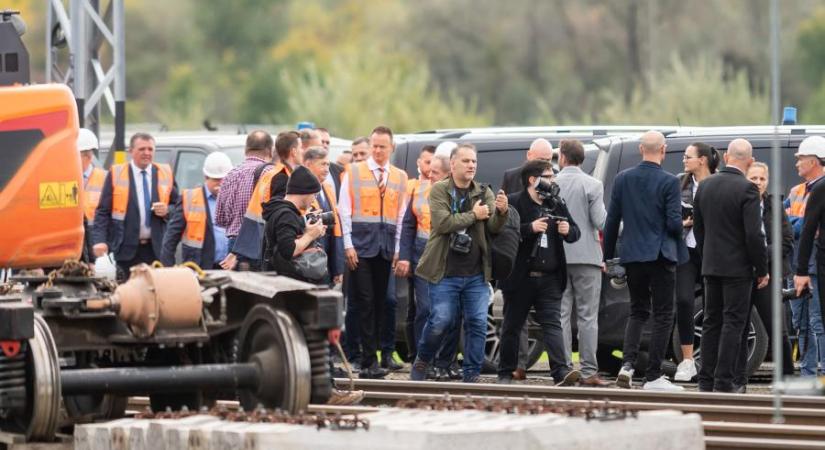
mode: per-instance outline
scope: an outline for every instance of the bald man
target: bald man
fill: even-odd
[[[642,135],[639,150],[643,159],[639,165],[619,173],[614,182],[605,226],[604,249],[605,261],[614,259],[620,224],[624,222],[619,258],[627,273],[627,282],[630,294],[631,312],[624,336],[622,366],[616,382],[619,387],[631,388],[635,365],[639,350],[642,330],[652,313],[651,337],[648,347],[649,361],[645,374],[644,389],[658,391],[682,391],[683,387],[671,384],[662,374],[661,364],[669,344],[673,321],[675,294],[675,266],[688,260],[688,253],[682,237],[680,186],[677,178],[661,168],[665,156],[666,146],[664,135],[656,131],[649,131]]]
[[[694,201],[694,232],[698,248],[702,253],[702,275],[705,279],[705,303],[701,345],[702,364],[699,373],[699,391],[744,392],[744,384],[736,385],[734,381],[735,364],[747,325],[751,304],[752,289],[764,289],[769,282],[766,241],[761,218],[761,203],[758,188],[744,176],[753,162],[751,143],[744,139],[736,139],[729,144],[725,157],[726,167],[700,183]]]
[[[553,148],[549,141],[543,138],[538,138],[532,142],[526,154],[526,161],[541,160],[551,161],[553,156]],[[521,164],[520,166],[506,170],[501,184],[501,188],[507,195],[523,190],[521,179]]]

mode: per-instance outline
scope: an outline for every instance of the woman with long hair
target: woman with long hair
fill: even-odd
[[[689,251],[689,260],[676,268],[676,321],[682,355],[682,360],[678,366],[674,377],[674,381],[689,381],[697,375],[697,371],[694,361],[694,322],[696,285],[701,277],[701,256],[693,232],[693,202],[699,183],[709,176],[715,173],[719,165],[720,159],[719,153],[713,146],[700,142],[695,142],[687,147],[683,157],[684,173],[681,177],[681,197],[683,209],[683,215],[684,239]]]

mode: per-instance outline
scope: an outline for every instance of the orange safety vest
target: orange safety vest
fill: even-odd
[[[85,196],[85,203],[84,214],[90,227],[93,223],[95,214],[100,198],[107,172],[103,169],[94,166],[84,188]]]
[[[365,160],[356,164],[352,164],[350,168],[349,187],[353,206],[352,211],[352,223],[384,223],[396,226],[402,195],[406,192],[407,174],[395,167],[390,165],[384,196],[380,194],[378,183]]]
[[[112,219],[124,222],[128,205],[130,182],[129,184],[130,163],[116,164],[111,168],[113,189],[112,198]],[[156,169],[159,201],[168,206],[173,186],[173,177],[171,168],[168,164],[153,163]]]
[[[335,220],[333,231],[333,237],[342,237],[342,232],[337,207],[337,200],[334,191],[334,187],[323,181],[322,187],[328,203],[329,203],[331,210],[334,214]],[[317,210],[322,210],[316,196],[312,203],[311,207]]]
[[[207,220],[206,201],[202,186],[197,188],[189,189],[183,191],[182,200],[182,206],[186,224],[182,239],[183,244],[193,248],[202,249],[205,237],[207,226]]]
[[[787,198],[789,202],[789,206],[786,210],[786,214],[789,216],[804,217],[807,200],[809,194],[806,190],[806,183],[801,183],[801,184],[794,186],[791,190]]]
[[[417,226],[416,237],[420,239],[428,240],[431,227],[431,220],[429,200],[429,196],[431,188],[431,183],[427,180],[422,181],[416,180],[416,184],[411,194],[412,208],[417,221]]]
[[[279,163],[274,166],[274,170],[267,171],[259,178],[258,182],[254,188],[245,214],[245,217],[261,224],[265,224],[263,217],[262,205],[270,200],[271,194],[271,182],[275,175],[279,174],[281,171],[285,171],[288,176],[291,175],[291,169],[286,165]]]

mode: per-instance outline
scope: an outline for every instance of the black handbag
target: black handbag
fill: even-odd
[[[326,252],[319,246],[313,246],[308,248],[292,259],[292,263],[297,274],[302,278],[310,282],[318,283],[323,281],[328,273],[328,260]]]

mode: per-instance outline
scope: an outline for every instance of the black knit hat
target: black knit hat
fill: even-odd
[[[289,178],[287,185],[287,195],[317,194],[322,189],[321,185],[314,174],[312,174],[305,166],[298,166],[293,172]]]

